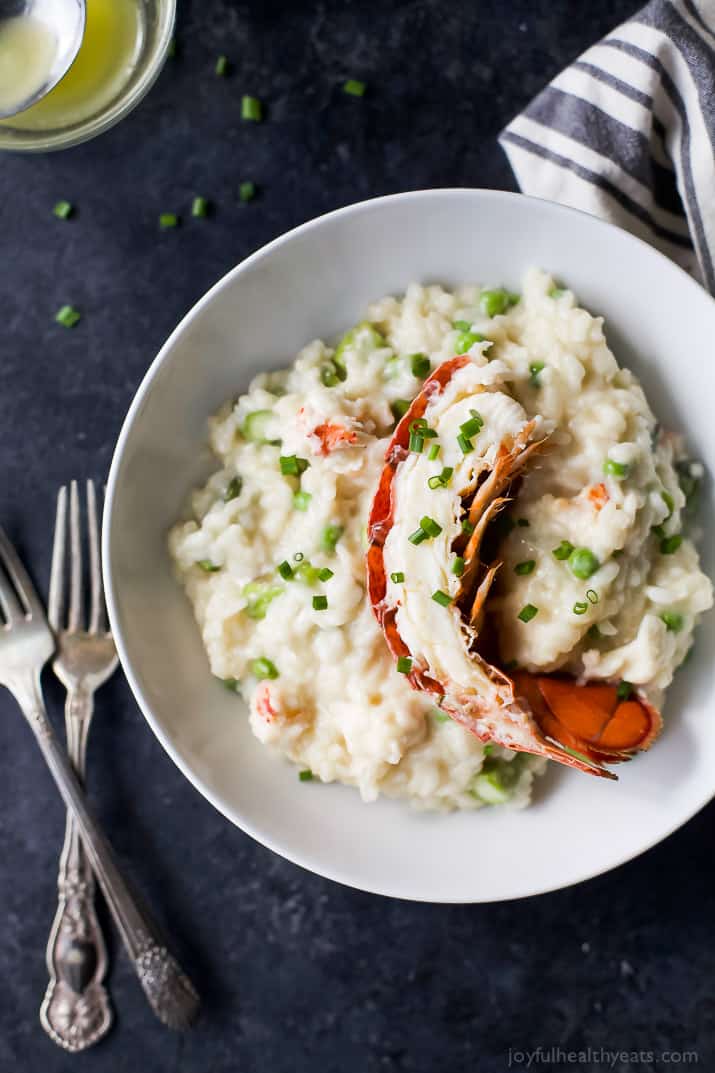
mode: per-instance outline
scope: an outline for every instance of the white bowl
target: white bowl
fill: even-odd
[[[104,528],[105,578],[111,622],[124,670],[150,726],[184,774],[229,819],[271,849],[313,871],[361,889],[399,897],[442,902],[496,901],[553,890],[609,870],[655,844],[690,818],[715,792],[715,713],[712,695],[713,615],[699,629],[694,659],[677,676],[669,694],[664,735],[652,751],[620,769],[617,784],[554,767],[538,786],[534,806],[520,813],[497,808],[462,814],[424,814],[394,800],[364,805],[353,788],[299,783],[294,768],[260,746],[250,732],[244,706],[212,678],[187,600],[173,578],[166,547],[166,533],[183,508],[188,491],[214,467],[206,446],[208,418],[225,399],[243,390],[257,371],[285,366],[309,339],[334,337],[362,317],[367,303],[389,292],[400,293],[411,280],[452,285],[476,280],[517,288],[524,268],[542,265],[570,286],[589,310],[605,315],[609,341],[619,359],[638,374],[661,422],[686,433],[693,454],[715,468],[715,359],[715,304],[698,284],[643,242],[597,219],[554,204],[507,193],[473,190],[410,192],[354,205],[305,224],[255,253],[216,284],[175,329],[141,383],[121,433],[110,472]],[[713,540],[704,541],[705,569],[712,573]],[[701,522],[712,521],[712,503],[707,503]]]

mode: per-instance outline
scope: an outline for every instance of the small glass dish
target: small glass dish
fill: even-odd
[[[140,27],[130,68],[114,92],[98,94],[96,108],[87,107],[83,115],[68,119],[59,115],[43,117],[31,116],[38,104],[22,113],[0,122],[0,149],[33,152],[59,150],[91,139],[118,123],[139,103],[155,81],[165,61],[173,35],[177,0],[134,0],[138,7]],[[88,19],[92,2],[88,0]],[[47,99],[57,92],[57,86]]]

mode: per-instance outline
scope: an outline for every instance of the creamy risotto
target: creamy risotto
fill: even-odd
[[[543,759],[482,743],[439,711],[398,672],[365,596],[365,525],[393,427],[432,370],[456,354],[470,355],[466,376],[497,389],[514,421],[535,420],[549,436],[549,450],[527,472],[499,551],[504,563],[493,607],[503,657],[533,671],[564,668],[591,678],[623,679],[641,688],[655,706],[689,648],[698,615],[712,605],[712,586],[699,569],[697,551],[682,529],[700,473],[675,436],[659,431],[639,384],[609,351],[601,324],[542,271],[531,270],[519,296],[467,286],[454,292],[411,284],[403,298],[384,298],[333,348],[318,340],[303,349],[290,369],[256,377],[247,393],[224,407],[210,422],[210,441],[222,467],[192,499],[190,520],[177,524],[170,536],[171,553],[195,612],[214,675],[246,698],[255,737],[296,763],[301,777],[356,785],[367,802],[384,793],[428,808],[475,808],[485,803],[526,804]],[[588,550],[592,558],[574,573],[552,552],[556,548]],[[531,622],[518,616],[526,606],[540,609]],[[583,593],[598,588],[599,602],[592,605]],[[586,603],[578,617],[559,611]],[[515,568],[538,560],[540,569]]]

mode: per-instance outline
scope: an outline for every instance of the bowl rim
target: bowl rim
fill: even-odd
[[[339,868],[316,867],[305,854],[284,847],[256,829],[250,821],[237,821],[230,808],[188,765],[174,746],[151,707],[133,670],[121,626],[113,572],[112,535],[114,512],[126,446],[145,399],[172,350],[175,341],[192,321],[213,301],[214,297],[241,275],[293,238],[323,226],[330,220],[369,211],[377,206],[449,196],[458,199],[477,196],[486,200],[523,201],[536,202],[560,215],[586,217],[596,226],[618,233],[624,239],[642,247],[682,277],[706,299],[715,300],[703,286],[683,268],[645,240],[612,223],[585,211],[550,200],[510,191],[463,187],[440,187],[408,191],[366,199],[326,212],[288,230],[257,249],[221,276],[182,317],[163,344],[142,378],[123,421],[112,456],[105,494],[102,530],[102,568],[108,615],[122,669],[141,712],[163,748],[192,786],[235,826],[266,848],[303,869],[351,888],[378,895],[431,904],[484,904],[484,900],[461,896],[432,899],[402,891],[397,893],[377,884],[357,883]],[[715,796],[715,784],[690,811],[633,851],[629,850],[609,864],[594,871],[587,869],[569,881],[535,886],[528,884],[497,900],[504,901],[535,897],[571,887],[612,871],[635,859],[667,839],[700,812]]]

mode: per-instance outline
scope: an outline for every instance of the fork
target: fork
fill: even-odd
[[[55,650],[55,642],[37,594],[14,548],[0,526],[0,612],[5,622],[0,622],[0,682],[14,695],[34,734],[59,791],[77,826],[86,853],[152,1009],[162,1022],[174,1029],[188,1028],[198,1011],[199,1000],[195,989],[167,948],[164,941],[146,909],[139,901],[120,871],[109,843],[89,809],[81,784],[47,717],[40,682],[42,669]],[[77,586],[81,585],[81,573],[74,570]]]
[[[107,968],[107,951],[94,904],[95,882],[72,815],[68,811],[58,876],[58,903],[45,954],[50,979],[40,1011],[41,1024],[54,1041],[74,1053],[91,1045],[104,1036],[112,1024],[112,1011],[103,981]],[[58,647],[52,668],[66,689],[65,722],[68,755],[79,778],[84,779],[87,740],[93,712],[93,694],[115,670],[118,662],[115,647],[107,628],[101,577],[95,483],[87,481],[86,497],[91,597],[89,629],[84,631],[81,601],[82,552],[78,487],[76,480],[70,484],[70,599],[66,625],[61,624],[64,581],[67,520],[67,487],[61,487],[58,496],[50,584],[48,616]]]

